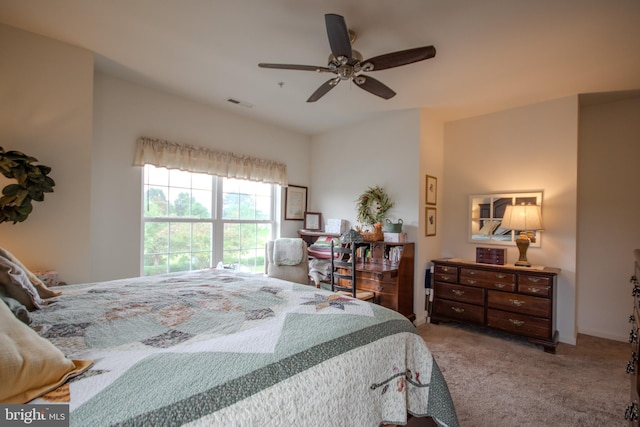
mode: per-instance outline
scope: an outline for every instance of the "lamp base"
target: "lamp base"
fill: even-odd
[[[527,261],[526,253],[530,244],[530,241],[527,235],[524,231],[521,231],[517,239],[516,240],[516,244],[518,248],[519,252],[519,260],[514,264],[517,266],[531,267],[531,263]]]

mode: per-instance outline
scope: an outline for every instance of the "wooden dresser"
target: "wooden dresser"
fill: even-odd
[[[639,362],[640,352],[639,336],[640,320],[640,248],[634,251],[635,260],[634,267],[634,272],[630,280],[632,285],[633,307],[629,320],[631,327],[629,338],[631,345],[631,352],[630,359],[626,368],[627,373],[631,376],[630,397],[630,401],[625,410],[625,418],[628,422],[628,425],[636,427],[639,425],[640,379],[640,366]]]
[[[555,353],[558,342],[558,334],[555,323],[557,280],[559,269],[547,267],[539,268],[535,267],[529,268],[476,263],[459,259],[434,259],[434,301],[430,315],[432,323],[443,321],[455,321],[479,325],[525,336],[532,343],[543,346],[546,352]]]

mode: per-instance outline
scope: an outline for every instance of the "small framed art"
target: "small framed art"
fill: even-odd
[[[304,229],[311,231],[317,231],[321,230],[321,213],[315,212],[304,212]]]
[[[307,202],[307,187],[294,185],[290,185],[286,188],[285,197],[285,220],[301,220],[305,219],[304,214],[306,210]]]
[[[427,205],[436,205],[437,199],[437,178],[426,174],[426,194],[425,199]]]
[[[425,210],[425,232],[426,236],[436,236],[436,208],[426,207]]]

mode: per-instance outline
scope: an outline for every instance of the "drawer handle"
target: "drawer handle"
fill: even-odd
[[[464,311],[464,309],[462,308],[452,306],[451,309],[455,312],[459,314],[463,313]]]
[[[525,301],[514,299],[509,299],[509,302],[513,305],[519,307],[525,304]]]
[[[377,288],[378,292],[380,292],[384,289],[382,285],[378,285]]]
[[[500,279],[504,279],[506,276],[505,274],[497,273],[496,272],[496,277]]]
[[[538,283],[542,280],[540,278],[532,277],[527,277],[527,280],[533,283]]]
[[[377,276],[378,280],[382,280],[384,278],[384,274],[382,273],[378,273]]]
[[[508,319],[510,323],[511,323],[515,326],[519,326],[518,327],[522,326],[525,322],[521,320],[513,319]]]
[[[470,284],[476,284],[477,282],[476,280],[468,279],[467,278],[467,283]]]
[[[533,287],[529,287],[527,288],[529,292],[534,293],[538,293],[540,292],[540,288]]]
[[[464,295],[465,292],[463,290],[453,289],[452,288],[451,292],[458,296],[460,296]]]
[[[447,272],[449,271],[449,268],[445,266],[443,266],[441,267],[442,271]]]
[[[494,285],[496,288],[500,288],[501,289],[505,287],[505,284],[499,283],[494,283]]]
[[[475,271],[471,270],[467,272],[469,273],[467,274],[471,275],[475,275],[476,273]]]

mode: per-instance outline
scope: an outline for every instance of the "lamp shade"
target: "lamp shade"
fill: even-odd
[[[508,205],[505,210],[500,227],[513,230],[521,230],[526,231],[543,230],[541,211],[540,206],[528,204],[521,204],[519,205]]]

